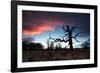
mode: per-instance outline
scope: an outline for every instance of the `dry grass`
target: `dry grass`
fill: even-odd
[[[69,50],[65,49],[63,50],[31,50],[23,51],[23,59],[22,57],[23,62],[28,62],[41,61],[48,61],[61,60],[71,60],[84,59],[89,59],[90,57],[90,49],[79,49]]]

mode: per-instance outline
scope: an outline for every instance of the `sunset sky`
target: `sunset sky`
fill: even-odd
[[[63,36],[64,34],[64,32],[62,28],[63,25],[69,25],[70,27],[75,26],[76,26],[80,29],[76,29],[74,33],[73,31],[73,36],[79,32],[81,33],[80,36],[81,37],[76,38],[81,42],[76,42],[73,38],[73,43],[74,47],[79,47],[77,46],[82,44],[81,43],[85,42],[88,38],[89,40],[90,34],[90,15],[85,13],[70,13],[64,12],[66,13],[60,12],[48,12],[44,11],[46,12],[42,11],[25,11],[25,9],[22,13],[22,18],[23,22],[22,29],[23,33],[22,33],[23,35],[22,40],[24,41],[28,41],[40,43],[45,47],[48,45],[46,43],[49,37],[49,35],[53,38],[58,38],[56,37]],[[62,43],[62,46],[65,47],[66,45],[66,43]]]

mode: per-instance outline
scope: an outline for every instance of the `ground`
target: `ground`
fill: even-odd
[[[61,60],[72,60],[85,59],[89,59],[90,57],[90,49],[78,49],[70,50],[66,49],[60,50],[62,49],[58,50],[24,50],[23,52],[23,56],[22,61],[25,62],[29,62],[42,61],[48,61]]]

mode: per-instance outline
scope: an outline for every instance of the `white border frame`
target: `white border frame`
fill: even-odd
[[[17,11],[18,17],[17,22],[18,22],[17,26],[18,24],[17,33],[18,34],[17,37],[18,41],[17,39],[18,44],[17,47],[18,45],[17,52],[17,65],[18,63],[17,68],[21,68],[34,67],[42,67],[53,66],[68,65],[73,65],[88,64],[94,64],[94,10],[92,9],[85,9],[71,8],[65,8],[51,7],[37,6],[30,6],[18,5]],[[92,43],[90,45],[90,59],[86,60],[71,60],[57,61],[50,61],[36,62],[25,62],[27,63],[24,62],[23,64],[22,59],[22,10],[31,10],[35,11],[33,10],[38,11],[46,11],[61,12],[67,12],[82,13],[90,13],[90,39],[93,39],[89,41]]]

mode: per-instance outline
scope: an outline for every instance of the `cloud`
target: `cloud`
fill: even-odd
[[[46,12],[38,12],[24,11],[23,14],[23,26],[22,30],[24,35],[32,36],[33,35],[38,35],[44,33],[48,31],[52,31],[55,30],[56,25],[61,25],[65,23],[65,21],[64,20],[59,17],[61,16],[54,14],[56,13],[49,14]]]
[[[26,35],[30,35],[30,36],[34,35],[38,35],[48,31],[52,31],[55,30],[56,25],[60,25],[64,24],[64,22],[59,20],[48,20],[44,19],[46,20],[42,19],[39,19],[35,20],[37,19],[32,19],[31,21],[25,24],[23,24],[23,34]]]
[[[47,31],[53,31],[54,29],[51,25],[43,24],[35,26],[33,25],[32,27],[32,25],[29,27],[25,29],[23,29],[23,34],[26,35],[38,35]]]
[[[35,38],[28,36],[30,37],[23,37],[23,39],[21,40],[26,41],[33,41],[34,39]]]

